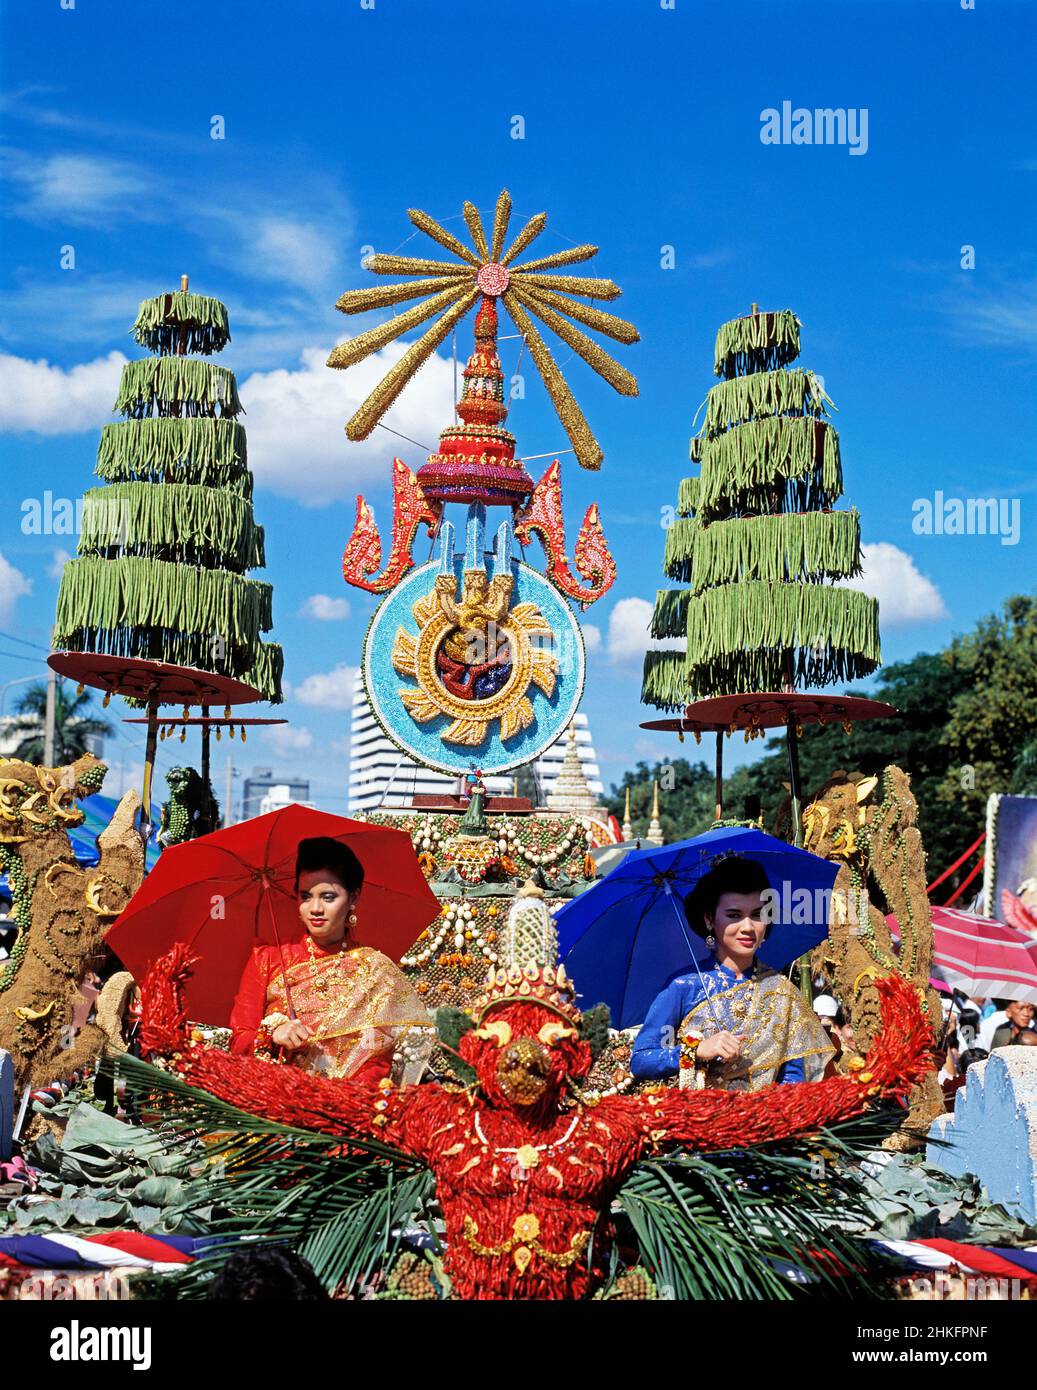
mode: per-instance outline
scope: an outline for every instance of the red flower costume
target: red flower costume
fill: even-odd
[[[634,1164],[668,1146],[711,1152],[792,1138],[858,1113],[875,1097],[902,1096],[928,1065],[929,1033],[914,990],[898,976],[880,980],[885,1028],[867,1061],[855,1075],[749,1092],[666,1090],[566,1107],[567,1082],[584,1077],[591,1066],[591,1051],[572,1025],[579,1020],[563,968],[499,972],[479,1015],[480,1026],[462,1037],[458,1051],[479,1077],[477,1092],[428,1085],[399,1089],[386,1079],[374,1084],[329,1080],[196,1046],[180,1053],[179,1068],[190,1083],[255,1114],[325,1133],[371,1135],[425,1161],[433,1171],[446,1226],[446,1265],[457,1294],[464,1299],[569,1299],[583,1297],[601,1281],[610,1243],[609,1204]],[[183,1049],[183,1018],[176,985],[189,965],[181,947],[146,980],[142,1046],[151,1053]]]

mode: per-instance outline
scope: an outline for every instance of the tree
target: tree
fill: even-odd
[[[89,750],[88,742],[94,738],[111,736],[115,730],[110,722],[94,714],[91,696],[87,691],[70,695],[71,685],[60,679],[56,682],[55,701],[54,767],[72,762]],[[10,726],[10,732],[20,738],[12,757],[40,766],[44,761],[47,691],[47,681],[31,684],[16,702],[17,717]]]
[[[940,800],[950,811],[960,806],[974,822],[982,823],[988,796],[996,792],[1035,790],[1034,758],[1037,747],[1037,595],[1016,595],[1005,601],[1001,613],[984,618],[972,633],[956,638],[945,655],[947,664],[962,688],[953,705],[944,736],[950,760],[940,786]]]
[[[136,341],[155,355],[125,365],[114,409],[126,418],[103,428],[95,470],[105,485],[86,492],[77,557],[66,564],[58,597],[54,638],[55,648],[161,661],[233,677],[260,690],[266,699],[280,701],[281,648],[259,639],[272,625],[272,586],[247,577],[247,572],[265,564],[263,530],[253,520],[253,478],[247,466],[245,428],[235,419],[241,408],[233,372],[185,354],[219,352],[230,338],[226,307],[220,301],[187,292],[186,283],[181,291],[142,302],[134,328]]]
[[[639,762],[633,771],[626,773],[618,784],[614,784],[607,799],[608,810],[621,822],[625,811],[626,793],[629,788],[631,823],[635,837],[645,837],[649,826],[653,797],[653,784],[659,783],[660,822],[665,840],[669,843],[705,831],[713,820],[715,787],[714,774],[701,762],[691,763],[683,758],[658,763],[651,767],[644,761]]]

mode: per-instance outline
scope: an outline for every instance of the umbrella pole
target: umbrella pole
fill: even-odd
[[[718,728],[716,732],[715,777],[715,820],[720,821],[723,816],[723,731]]]
[[[202,729],[201,766],[201,774],[205,794],[208,795],[210,787],[210,729],[208,724],[209,706],[203,704],[202,709],[203,724]]]
[[[798,849],[803,847],[800,773],[795,713],[789,711],[786,715],[786,733],[788,757],[790,805],[793,833],[793,843]],[[800,990],[808,1005],[812,1005],[813,991],[809,957],[807,952],[798,960],[798,981]]]
[[[141,803],[141,819],[140,826],[146,848],[152,827],[152,787],[157,744],[157,715],[158,705],[157,696],[153,693],[148,696],[147,713],[148,720]]]
[[[683,913],[673,892],[672,885],[669,879],[664,879],[664,888],[676,917],[693,962],[712,1021],[718,1032],[724,1031],[715,1009],[712,998],[707,991],[705,980],[689,935],[688,927]]]
[[[294,1020],[298,1017],[294,1005],[283,953],[283,949],[276,923],[276,918],[270,897],[270,890],[268,880],[264,877],[261,881],[264,900],[267,906],[275,941],[278,951],[280,965],[290,1017]]]

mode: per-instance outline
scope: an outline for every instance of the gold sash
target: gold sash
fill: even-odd
[[[295,1013],[313,1034],[307,1045],[291,1054],[291,1062],[309,1072],[335,1078],[351,1077],[366,1061],[392,1050],[398,1038],[415,1028],[428,1029],[431,1020],[419,996],[395,965],[387,957],[367,946],[348,951],[318,955],[287,964],[288,982]],[[282,972],[278,967],[270,977],[265,1011],[291,1013]]]
[[[730,1062],[711,1061],[706,1068],[706,1085],[712,1088],[755,1091],[773,1083],[786,1060],[803,1059],[805,1081],[820,1079],[834,1051],[821,1024],[800,993],[785,976],[762,968],[754,975],[717,990],[695,1004],[681,1023],[681,1034],[691,1026],[709,1038],[721,1030],[744,1035],[741,1054]]]

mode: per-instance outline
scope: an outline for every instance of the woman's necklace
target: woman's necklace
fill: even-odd
[[[742,989],[733,999],[729,1006],[733,1018],[739,1028],[745,1028],[750,1024],[755,1014],[759,993],[759,969],[758,964],[755,959],[747,980],[743,979],[743,983],[749,983],[749,991]],[[748,1001],[743,998],[748,991]]]
[[[307,935],[307,945],[314,990],[322,999],[326,998],[330,985],[330,977],[332,972],[328,970],[322,972],[318,966],[318,956],[312,936]],[[341,948],[334,959],[339,960],[347,953]]]
[[[474,1129],[477,1137],[485,1150],[493,1149],[493,1153],[514,1155],[519,1171],[517,1176],[521,1180],[526,1180],[530,1172],[540,1164],[541,1156],[565,1145],[571,1138],[580,1122],[581,1114],[575,1116],[563,1135],[553,1141],[536,1145],[528,1144],[510,1147],[504,1147],[491,1144],[483,1132],[479,1112],[474,1113]]]

